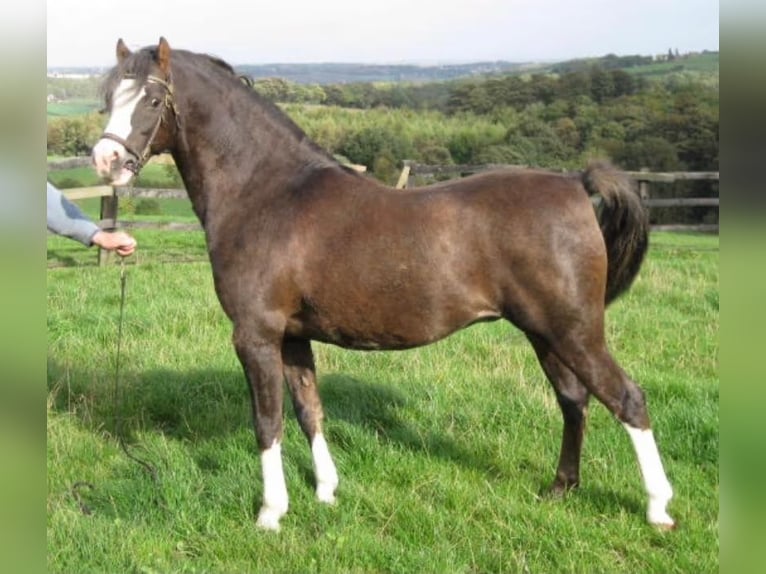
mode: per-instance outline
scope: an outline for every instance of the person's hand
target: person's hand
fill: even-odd
[[[92,238],[92,242],[102,248],[107,250],[114,251],[119,255],[123,257],[131,255],[134,251],[137,245],[136,241],[133,237],[126,233],[121,231],[110,232],[99,230]]]

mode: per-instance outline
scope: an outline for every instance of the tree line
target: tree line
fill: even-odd
[[[427,164],[498,163],[569,169],[581,168],[590,157],[609,157],[623,169],[636,170],[645,167],[653,171],[718,170],[719,95],[717,78],[673,74],[660,81],[635,76],[620,68],[591,67],[559,74],[512,75],[420,84],[392,83],[335,84],[326,86],[297,84],[280,79],[264,79],[254,82],[254,89],[283,108],[309,136],[331,152],[368,167],[372,175],[393,184],[404,158]],[[102,130],[105,118],[95,114],[53,119],[48,124],[48,153],[61,155],[86,155]]]

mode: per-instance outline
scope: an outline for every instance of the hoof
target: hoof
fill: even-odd
[[[676,523],[667,512],[667,506],[671,496],[665,496],[661,498],[650,498],[646,516],[649,523],[659,530],[664,531],[669,531],[675,529]]]
[[[652,525],[657,531],[662,532],[669,532],[677,530],[677,523],[673,522],[671,523],[657,523]]]
[[[579,484],[578,482],[566,483],[562,481],[556,480],[551,486],[541,492],[541,497],[544,498],[554,500],[559,500],[564,498],[574,489],[578,488]]]
[[[648,517],[649,523],[657,530],[661,532],[667,532],[675,530],[677,528],[677,524],[669,515],[665,514],[662,516]]]
[[[335,492],[336,484],[319,484],[316,490],[316,494],[317,498],[321,503],[329,505],[334,505],[336,502]]]
[[[260,529],[277,532],[280,530],[280,526],[279,522],[282,515],[284,514],[272,508],[263,507],[260,511],[256,524]]]

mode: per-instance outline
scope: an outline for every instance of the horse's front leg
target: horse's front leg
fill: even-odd
[[[266,337],[249,327],[235,326],[233,341],[239,359],[242,365],[250,387],[255,430],[261,456],[263,483],[263,503],[258,516],[257,525],[265,529],[278,530],[281,517],[288,511],[288,497],[283,470],[281,453],[283,389],[284,383],[281,353],[281,338]]]
[[[285,376],[291,394],[296,415],[300,425],[311,446],[316,480],[316,496],[322,502],[332,505],[335,501],[335,493],[338,483],[338,475],[322,432],[323,409],[318,393],[314,361],[310,341],[302,339],[286,339],[282,347],[282,354]]]

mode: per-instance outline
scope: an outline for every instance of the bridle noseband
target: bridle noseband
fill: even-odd
[[[124,167],[137,175],[143,166],[147,162],[151,155],[151,147],[162,123],[164,122],[166,110],[171,110],[176,122],[176,128],[180,125],[179,115],[174,96],[174,89],[170,79],[166,81],[156,76],[150,75],[147,78],[147,83],[159,84],[165,88],[165,95],[161,102],[161,108],[157,120],[144,148],[140,153],[123,138],[115,134],[106,131],[102,133],[101,138],[113,140],[123,146],[128,153],[135,158],[135,161],[129,161],[124,164]],[[132,75],[126,75],[124,79],[131,79]]]

